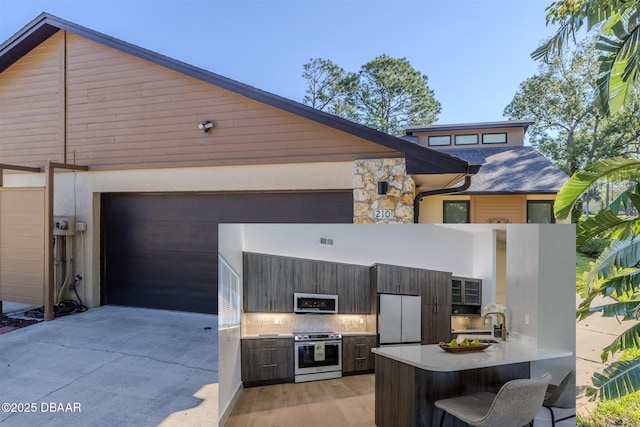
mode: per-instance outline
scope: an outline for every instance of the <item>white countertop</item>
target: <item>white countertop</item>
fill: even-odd
[[[265,334],[249,335],[245,335],[241,336],[241,339],[263,339],[284,338],[293,338],[293,334],[289,333],[283,333],[277,334]],[[376,332],[338,332],[343,336],[367,336],[376,335]]]
[[[465,334],[469,334],[488,333],[492,333],[492,329],[456,329],[452,330],[452,333]]]
[[[508,341],[492,345],[484,351],[468,353],[447,353],[437,345],[408,346],[381,347],[372,349],[373,353],[425,370],[441,372],[449,372],[488,367],[556,358],[574,356],[571,351],[559,349],[533,348],[514,341]]]

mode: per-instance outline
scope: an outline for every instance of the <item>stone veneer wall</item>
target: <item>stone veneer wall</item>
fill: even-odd
[[[406,166],[404,158],[397,159],[372,159],[356,160],[353,184],[354,210],[354,223],[413,223],[414,210],[413,203],[415,192],[415,181],[406,174]],[[378,182],[382,181],[388,182],[387,194],[377,195]]]

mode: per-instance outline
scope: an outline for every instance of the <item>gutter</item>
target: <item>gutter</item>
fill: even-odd
[[[414,223],[418,223],[420,214],[419,203],[424,197],[436,195],[449,194],[458,193],[467,190],[471,185],[471,177],[479,172],[480,166],[478,165],[473,165],[468,168],[464,183],[457,187],[440,189],[424,191],[417,194],[414,198]]]

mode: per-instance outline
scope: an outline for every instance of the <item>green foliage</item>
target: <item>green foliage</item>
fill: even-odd
[[[610,243],[610,239],[600,238],[595,238],[586,242],[586,243],[579,247],[578,252],[588,256],[594,258],[600,255],[605,249],[609,247]]]
[[[636,392],[625,396],[618,400],[603,401],[598,403],[595,409],[586,416],[577,415],[576,425],[580,427],[596,427],[619,426],[640,426],[640,393]]]
[[[638,64],[640,57],[640,17],[639,12],[640,2],[636,0],[562,0],[553,2],[547,9],[547,24],[559,24],[558,32],[532,53],[534,59],[548,61],[560,53],[569,42],[575,40],[576,34],[586,25],[587,31],[597,28],[598,38],[599,65],[597,84],[597,106],[602,116],[630,108],[635,102],[638,77]]]
[[[392,58],[386,55],[381,55],[363,65],[358,73],[348,73],[328,60],[317,58],[304,65],[303,77],[307,82],[307,89],[303,102],[311,106],[368,126],[387,133],[397,134],[402,132],[406,127],[428,125],[436,120],[442,108],[428,85],[428,77],[414,69],[406,58]]]
[[[640,360],[636,359],[627,361],[617,361],[612,363],[601,373],[595,372],[592,377],[593,387],[588,387],[585,393],[592,401],[599,396],[603,400],[619,399],[623,396],[640,390]]]
[[[612,159],[604,159],[589,166],[584,170],[576,173],[568,180],[565,183],[557,195],[554,207],[554,213],[557,219],[566,219],[572,208],[582,195],[586,192],[598,182],[602,180],[607,181],[624,181],[628,180],[633,181],[640,179],[640,160],[634,159],[614,158]],[[613,214],[617,215],[618,211]]]
[[[631,207],[640,208],[640,186],[637,182],[640,174],[640,160],[622,158],[600,161],[575,174],[567,181],[558,194],[554,207],[556,217],[565,218],[569,215],[575,203],[601,180],[626,183],[626,189],[615,198],[608,207],[596,215],[577,224],[576,243],[578,248],[596,239],[604,237],[612,239],[610,246],[604,250],[593,264],[585,283],[577,282],[578,290],[583,299],[576,312],[577,319],[582,320],[594,313],[600,313],[606,317],[615,317],[622,321],[630,321],[631,326],[604,348],[601,355],[602,360],[606,362],[609,356],[621,350],[640,348],[640,268],[640,219],[636,217],[620,217],[618,214],[622,208]],[[640,390],[640,359],[614,361],[601,373],[594,373],[592,377],[593,387],[588,387],[585,394],[593,399],[598,398],[604,400],[615,399]],[[592,303],[598,295],[616,298],[616,302],[600,306],[593,307]]]

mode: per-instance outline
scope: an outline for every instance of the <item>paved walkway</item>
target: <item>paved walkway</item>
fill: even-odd
[[[214,426],[217,419],[217,385],[218,373],[217,316],[200,314],[110,306],[103,306],[48,322],[43,322],[0,335],[0,427],[39,425],[45,426],[165,426]]]
[[[618,360],[619,351],[613,359],[610,355],[607,363],[602,363],[600,355],[603,348],[607,346],[618,336],[633,325],[632,321],[620,322],[615,318],[607,318],[597,313],[584,320],[576,323],[576,361],[577,411],[581,414],[586,414],[596,406],[597,402],[590,402],[585,395],[586,387],[592,385],[591,377],[594,372],[602,372],[611,361]],[[615,301],[609,298],[598,298],[592,302],[592,306],[603,305]],[[576,296],[576,308],[580,302],[579,296]]]

